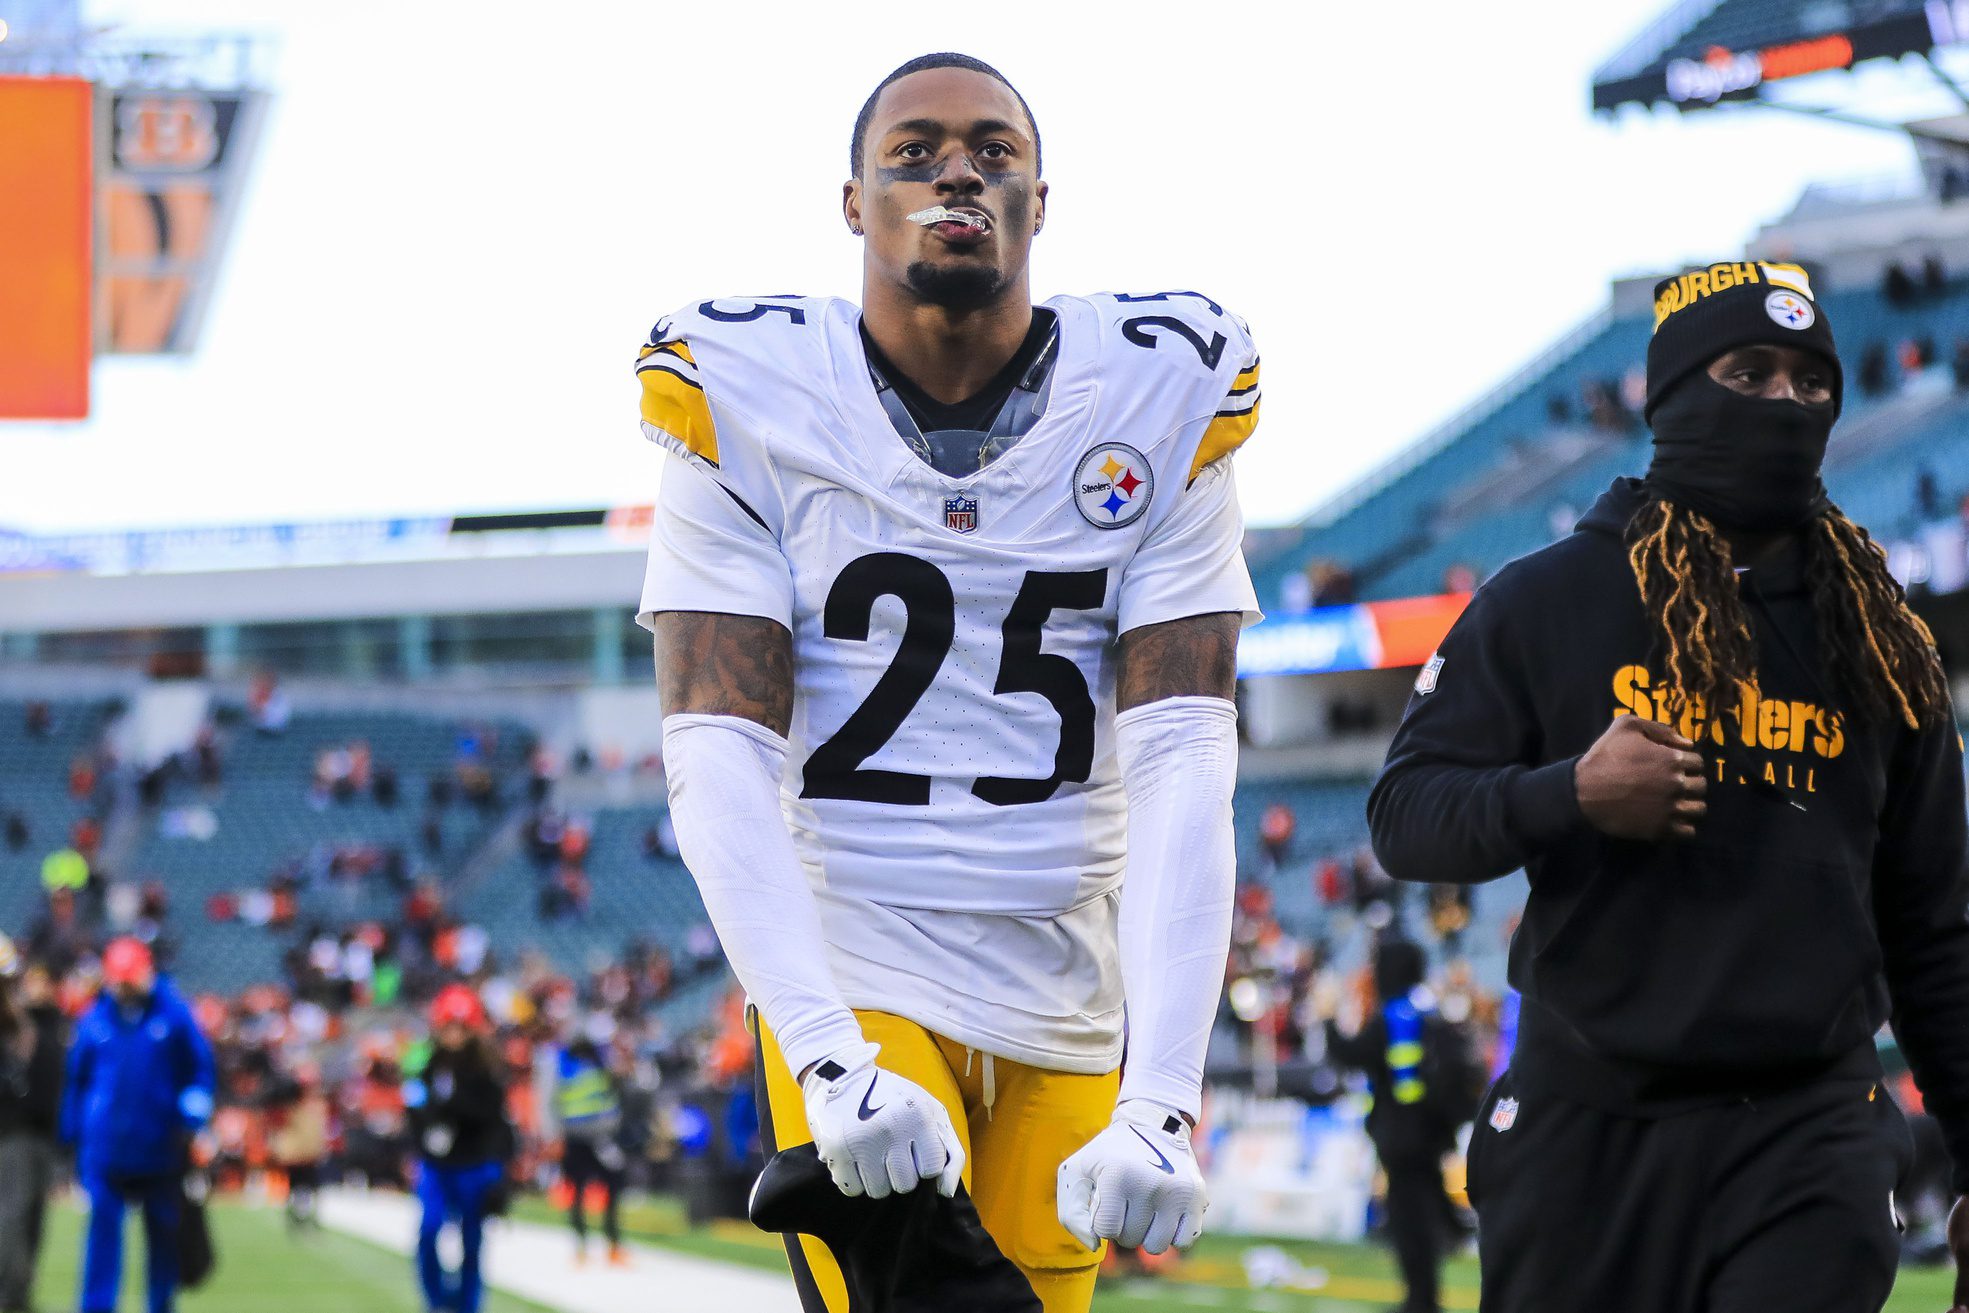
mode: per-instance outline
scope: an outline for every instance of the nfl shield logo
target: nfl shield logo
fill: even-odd
[[[978,526],[978,499],[960,493],[944,499],[943,503],[946,528],[960,534],[971,534]]]
[[[1415,683],[1416,694],[1425,695],[1433,692],[1437,685],[1439,674],[1444,663],[1444,658],[1439,654],[1432,656],[1420,672]]]
[[[1509,1130],[1514,1124],[1519,1108],[1519,1100],[1509,1097],[1499,1098],[1489,1118],[1489,1125],[1498,1132]]]

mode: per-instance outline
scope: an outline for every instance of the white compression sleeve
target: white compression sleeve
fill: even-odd
[[[781,736],[755,722],[734,716],[675,714],[665,718],[663,740],[672,818],[680,848],[735,973],[775,1036],[796,1079],[808,1066],[863,1040],[858,1022],[838,996],[828,969],[818,909],[780,808],[779,787],[788,745]]]
[[[1237,758],[1236,707],[1224,699],[1196,696],[1164,699],[1119,714],[1115,721],[1118,757],[1128,801],[1127,859],[1119,916],[1121,963],[1128,1029],[1127,1056],[1119,1099],[1145,1099],[1194,1118],[1200,1113],[1203,1064],[1223,985],[1235,890],[1235,852],[1231,805]]]

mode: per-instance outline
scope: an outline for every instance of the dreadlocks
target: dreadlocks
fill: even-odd
[[[1827,502],[1805,531],[1806,571],[1827,671],[1847,702],[1873,724],[1898,720],[1914,730],[1939,724],[1949,713],[1947,686],[1929,627],[1907,607],[1902,590],[1887,569],[1885,554],[1861,527]],[[1749,616],[1739,593],[1728,542],[1705,516],[1658,497],[1643,504],[1628,525],[1629,560],[1645,609],[1658,620],[1657,651],[1676,696],[1678,714],[1695,701],[1712,709],[1739,704],[1736,691],[1756,681],[1756,654]]]

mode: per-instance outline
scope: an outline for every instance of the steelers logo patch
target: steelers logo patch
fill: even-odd
[[[1075,504],[1084,518],[1099,529],[1122,528],[1140,518],[1148,509],[1154,490],[1153,468],[1139,451],[1123,443],[1105,443],[1094,448],[1082,457],[1074,472],[1071,491]]]
[[[1765,300],[1765,307],[1769,316],[1780,326],[1801,331],[1810,328],[1815,321],[1815,311],[1809,302],[1793,292],[1780,290],[1770,293]]]

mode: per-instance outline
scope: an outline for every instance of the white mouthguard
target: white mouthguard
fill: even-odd
[[[962,223],[972,228],[982,230],[989,226],[988,221],[980,215],[968,212],[955,211],[939,204],[906,216],[908,220],[927,227],[943,222],[955,222]]]

